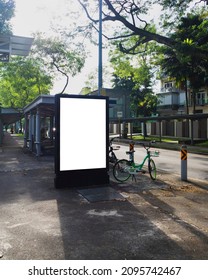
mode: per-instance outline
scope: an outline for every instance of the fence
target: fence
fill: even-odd
[[[208,114],[197,114],[187,115],[183,115],[166,116],[152,117],[130,118],[114,119],[110,119],[110,132],[113,133],[121,134],[125,137],[127,133],[131,135],[135,132],[140,132],[146,135],[145,131],[146,129],[147,134],[157,136],[162,140],[162,137],[169,137],[186,138],[186,140],[192,144],[197,140],[208,140]]]

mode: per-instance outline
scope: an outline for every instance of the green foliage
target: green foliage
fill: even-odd
[[[204,81],[208,71],[208,57],[203,57],[199,58],[195,52],[191,53],[189,47],[194,45],[199,46],[204,50],[208,48],[208,38],[207,33],[208,23],[208,19],[203,19],[201,14],[190,14],[186,17],[181,18],[181,22],[178,26],[176,30],[172,35],[175,41],[182,42],[182,44],[178,44],[178,48],[173,49],[165,47],[160,49],[160,53],[163,53],[162,59],[158,61],[161,65],[163,70],[166,74],[176,78],[176,79],[181,80],[188,78],[191,83],[192,88],[197,89],[204,85]]]
[[[31,102],[35,98],[41,94],[49,94],[52,84],[51,77],[45,74],[45,72],[41,65],[36,60],[29,58],[25,58],[15,57],[10,59],[10,63],[0,63],[0,86],[1,90],[0,93],[0,101],[4,107],[22,108]]]
[[[157,102],[157,97],[153,94],[152,87],[152,75],[151,68],[148,64],[148,58],[146,55],[142,54],[132,57],[133,56],[123,54],[117,50],[111,53],[111,62],[114,70],[113,75],[113,83],[115,87],[121,89],[125,89],[129,91],[131,104],[131,109],[133,116],[150,116],[151,114],[156,112]]]
[[[35,58],[40,61],[41,64],[45,65],[46,71],[55,77],[57,75],[57,71],[66,77],[66,84],[61,92],[63,93],[68,84],[69,79],[69,75],[74,76],[81,71],[84,65],[85,61],[85,55],[77,50],[75,51],[69,48],[69,44],[58,38],[47,38],[43,36],[43,34],[38,33],[36,36],[32,53]]]
[[[207,0],[153,0],[143,1],[145,0],[137,1],[131,0],[127,1],[125,0],[119,1],[103,0],[103,11],[102,15],[103,27],[103,32],[108,39],[120,41],[120,50],[129,54],[137,54],[137,48],[153,41],[159,44],[178,50],[186,48],[186,52],[193,53],[199,58],[203,58],[208,56],[208,50],[200,45],[194,44],[190,44],[191,40],[188,35],[184,40],[186,41],[175,41],[171,35],[175,30],[179,23],[182,17],[186,17],[192,10],[201,10],[202,13],[207,16],[208,10]],[[93,26],[98,24],[98,18],[94,18],[93,7],[91,0],[84,1],[80,0],[84,9]],[[127,47],[125,41],[131,38],[136,38],[135,42]],[[158,26],[158,21],[160,21],[159,28],[154,30],[152,26]],[[159,13],[156,16],[153,12]],[[94,7],[99,3],[95,0],[96,4]],[[189,44],[184,44],[185,42],[189,42]]]
[[[196,52],[190,52],[190,47],[195,46],[200,46],[201,49],[204,50],[208,48],[208,38],[207,33],[208,23],[208,19],[203,18],[202,14],[197,14],[188,14],[187,17],[182,17],[180,23],[177,27],[176,31],[172,34],[172,38],[178,43],[178,48],[172,49],[164,46],[159,49],[160,51],[158,63],[161,67],[162,71],[162,75],[166,75],[170,77],[175,78],[177,82],[184,82],[186,88],[187,86],[187,79],[190,83],[190,86],[192,90],[194,102],[195,104],[195,98],[194,96],[199,89],[204,86],[208,85],[207,81],[208,71],[208,57],[204,56],[199,58]],[[186,89],[186,95],[187,93],[187,88]]]
[[[81,93],[80,91],[81,95],[86,95],[90,93],[91,92],[91,88],[89,87],[84,87],[83,89],[82,87]]]
[[[10,34],[12,33],[10,24],[9,23],[9,22],[14,15],[15,5],[15,1],[11,0],[0,0],[0,34]]]

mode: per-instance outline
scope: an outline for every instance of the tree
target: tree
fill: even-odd
[[[154,41],[160,44],[167,46],[173,50],[180,51],[181,47],[183,47],[183,42],[180,42],[171,37],[170,26],[172,31],[175,25],[177,25],[182,15],[186,15],[190,8],[194,6],[194,7],[207,4],[207,0],[156,0],[136,1],[132,0],[128,1],[124,0],[120,1],[108,0],[104,0],[103,3],[102,19],[103,23],[109,22],[113,23],[117,22],[119,26],[122,26],[123,28],[119,35],[110,36],[105,34],[105,37],[109,39],[119,40],[119,43],[121,51],[130,54],[136,54],[139,46],[148,42]],[[160,28],[161,32],[153,32],[148,27],[152,24],[152,20],[148,20],[148,13],[150,10],[155,8],[155,4],[159,5],[163,12],[163,17],[161,17]],[[187,44],[186,50],[189,55],[195,55],[199,59],[208,57],[208,51],[202,44],[199,46],[195,44]],[[90,0],[78,0],[84,9],[88,17],[95,26],[93,27],[97,28],[96,25],[99,21],[97,18],[93,18],[90,14]],[[134,43],[130,46],[125,45],[126,38],[130,38],[135,37]],[[206,42],[208,39],[208,35],[203,38]],[[207,11],[206,5],[203,10]]]
[[[188,105],[188,96],[187,81],[189,81],[192,92],[193,102],[193,112],[195,112],[195,104],[196,102],[195,97],[198,90],[202,87],[208,85],[206,79],[208,75],[208,58],[202,58],[199,60],[196,54],[189,55],[187,51],[187,46],[192,45],[197,45],[199,46],[203,44],[203,46],[208,48],[208,41],[206,42],[205,38],[207,37],[208,19],[204,19],[201,14],[193,13],[195,14],[188,14],[187,17],[182,17],[181,21],[176,30],[171,36],[175,40],[182,42],[180,51],[174,51],[168,47],[164,47],[160,48],[159,62],[158,62],[162,69],[162,74],[175,78],[177,82],[185,84],[184,85],[186,96],[186,110],[189,114]]]
[[[41,94],[49,94],[50,90],[52,86],[52,81],[50,76],[46,74],[44,70],[37,60],[30,58],[16,57],[12,57],[9,63],[0,63],[0,89],[1,87],[0,96],[0,101],[4,107],[22,108],[34,100],[38,96]]]
[[[129,91],[130,99],[130,106],[132,113],[134,117],[144,116],[145,117],[150,116],[156,112],[158,101],[157,96],[153,94],[152,85],[152,73],[151,68],[148,64],[148,56],[144,53],[136,56],[133,60],[130,55],[123,54],[118,50],[113,51],[115,52],[111,52],[111,60],[112,66],[114,70],[113,75],[113,84],[115,88],[120,89],[124,89]],[[144,124],[144,137],[147,133],[146,130],[146,124]]]
[[[0,0],[0,34],[10,34],[12,33],[10,24],[9,23],[9,22],[14,15],[15,7],[15,1],[11,0]]]
[[[122,53],[118,48],[110,52],[110,61],[112,65],[113,69],[113,85],[117,88],[124,89],[128,90],[130,95],[131,109],[135,117],[142,116],[146,117],[156,112],[157,102],[157,98],[154,94],[152,88],[153,73],[152,68],[150,61],[150,53],[152,49],[153,45],[149,45],[144,48],[140,47],[140,54],[135,56],[129,55]],[[128,43],[131,44],[132,38],[130,38]]]
[[[85,54],[80,52],[77,50],[75,51],[69,48],[69,44],[61,39],[57,38],[46,38],[41,34],[37,34],[34,42],[34,46],[32,50],[32,54],[41,64],[45,65],[45,70],[49,73],[54,77],[57,76],[57,71],[66,77],[66,83],[61,93],[65,93],[64,92],[69,82],[69,75],[74,76],[81,71],[84,65],[85,59]]]

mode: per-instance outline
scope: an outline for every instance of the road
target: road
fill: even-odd
[[[181,166],[180,151],[175,151],[163,149],[156,149],[152,148],[152,151],[157,150],[160,152],[160,156],[154,158],[155,164],[156,162],[157,169],[176,174],[180,176],[181,176]],[[187,178],[190,179],[198,179],[203,180],[208,182],[208,156],[206,155],[194,154],[188,153],[187,166]],[[141,162],[144,157],[146,153],[145,149],[144,148],[139,146],[140,145],[136,145],[135,148],[135,161],[139,163]],[[126,155],[126,150],[127,152],[129,148],[128,145],[122,145],[118,144],[120,145],[120,149],[115,151],[115,153],[118,158],[119,159],[124,158],[128,159],[128,155]]]

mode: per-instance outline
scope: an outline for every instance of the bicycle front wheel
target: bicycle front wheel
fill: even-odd
[[[152,160],[154,159],[150,159],[148,163],[148,169],[151,179],[154,180],[156,179],[156,166],[154,161]]]
[[[128,160],[124,159],[117,161],[113,168],[113,175],[117,181],[123,182],[129,179],[131,175],[128,171],[130,166],[131,166],[131,164]]]

